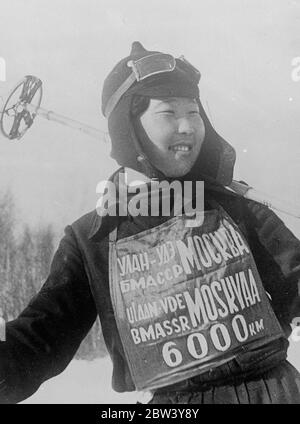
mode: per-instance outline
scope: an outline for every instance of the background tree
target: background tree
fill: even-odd
[[[0,307],[3,313],[3,318],[8,321],[16,318],[27,305],[34,295],[38,292],[48,276],[52,259],[54,252],[54,240],[58,239],[52,225],[40,225],[34,229],[25,224],[20,230],[16,216],[16,206],[11,192],[8,191],[0,196]],[[94,359],[95,357],[107,355],[99,320],[97,319],[91,330],[81,345],[76,355],[77,358],[86,359]]]

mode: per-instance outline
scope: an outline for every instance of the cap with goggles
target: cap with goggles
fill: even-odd
[[[196,100],[205,126],[205,139],[201,148],[201,152],[190,174],[191,178],[203,178],[203,175],[211,178],[223,185],[229,185],[232,181],[235,158],[234,149],[215,131],[210,122],[201,103],[199,90],[200,72],[183,57],[175,58],[171,55],[156,51],[147,50],[136,40],[132,45],[130,54],[118,62],[108,75],[103,83],[101,111],[108,119],[108,128],[111,141],[111,155],[120,166],[130,168],[143,173],[151,178],[155,170],[149,160],[139,161],[140,153],[145,156],[135,132],[134,123],[137,116],[132,114],[135,97],[160,99],[178,97],[192,98]]]
[[[139,82],[156,75],[172,72],[176,69],[178,69],[185,73],[198,84],[201,76],[200,72],[183,57],[175,58],[171,55],[157,52],[155,52],[135,60],[131,60],[127,61],[127,66],[132,69],[131,73],[119,87],[114,92],[108,100],[104,110],[104,115],[108,118],[121,98],[130,88],[135,82]]]

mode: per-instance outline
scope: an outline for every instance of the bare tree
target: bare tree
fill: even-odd
[[[6,321],[15,319],[26,306],[33,296],[37,293],[48,276],[51,262],[54,251],[54,241],[56,237],[55,231],[51,225],[40,225],[37,229],[33,229],[26,224],[21,230],[16,231],[15,205],[13,197],[10,191],[8,191],[0,197],[0,307],[3,313],[3,317]],[[81,345],[76,356],[83,359],[92,359],[99,356],[106,356],[106,350],[102,334],[101,326],[98,318],[91,330]]]

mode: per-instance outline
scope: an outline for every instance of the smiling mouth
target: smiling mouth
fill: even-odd
[[[171,146],[170,145],[169,150],[172,150],[174,152],[190,152],[192,150],[192,146],[191,145],[183,144],[177,144],[179,145]]]

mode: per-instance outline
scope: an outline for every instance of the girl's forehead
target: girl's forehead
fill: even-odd
[[[187,97],[167,97],[163,98],[152,98],[150,99],[152,104],[156,106],[158,106],[165,103],[172,104],[180,103],[181,104],[197,104],[197,103],[196,99]]]

